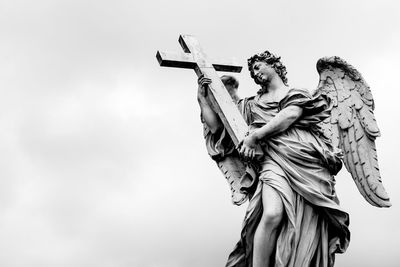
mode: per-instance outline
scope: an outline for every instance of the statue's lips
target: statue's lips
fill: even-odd
[[[267,79],[265,76],[266,75],[259,74],[261,75],[257,75],[256,77],[258,81],[258,82],[262,83],[268,80]]]

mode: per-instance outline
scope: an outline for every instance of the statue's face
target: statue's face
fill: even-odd
[[[263,61],[257,61],[253,63],[252,68],[253,73],[255,82],[258,84],[263,85],[267,85],[270,81],[273,75],[276,74],[275,71],[272,66]]]

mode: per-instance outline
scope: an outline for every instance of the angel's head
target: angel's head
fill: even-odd
[[[286,76],[287,72],[285,67],[280,60],[280,57],[277,56],[268,51],[267,51],[260,53],[256,54],[248,59],[248,66],[250,73],[251,76],[257,84],[261,83],[257,76],[255,74],[255,70],[254,68],[257,62],[263,62],[270,66],[272,68],[273,68],[276,73],[281,78],[282,82],[286,85],[288,85],[288,81]]]

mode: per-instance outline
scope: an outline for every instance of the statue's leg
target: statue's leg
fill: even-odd
[[[275,248],[279,227],[282,220],[284,209],[282,201],[279,195],[274,188],[264,183],[262,190],[262,197],[263,213],[260,221],[258,225],[254,236],[253,251],[253,267],[269,266],[272,261],[273,263],[272,254]]]

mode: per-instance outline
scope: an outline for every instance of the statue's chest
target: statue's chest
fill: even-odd
[[[277,102],[269,102],[271,103],[263,102],[254,102],[249,106],[250,112],[250,119],[249,123],[254,125],[258,125],[260,127],[265,124],[269,122],[278,112],[279,111]]]

